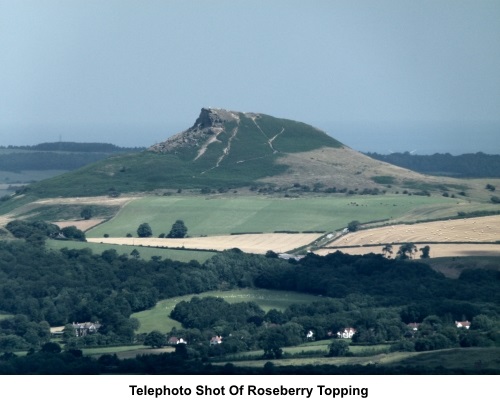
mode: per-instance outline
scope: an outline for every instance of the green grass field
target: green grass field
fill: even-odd
[[[461,369],[474,372],[484,370],[498,370],[500,363],[500,348],[459,348],[455,349],[448,349],[429,352],[405,352],[383,353],[366,356],[336,357],[325,357],[321,355],[306,357],[271,360],[275,366],[301,366],[314,364],[315,365],[358,365],[377,364],[385,366],[413,366],[428,367],[432,368],[441,367],[445,369]],[[254,367],[262,368],[268,360],[263,359],[238,361],[234,358],[231,362],[236,366]],[[370,350],[369,346],[359,347],[365,350]],[[297,346],[294,350],[300,349],[303,346]],[[257,355],[263,352],[251,352]],[[285,348],[286,352],[293,348]],[[350,346],[351,352],[354,347]]]
[[[101,254],[104,250],[115,249],[119,255],[123,254],[130,255],[130,254],[134,248],[138,250],[142,259],[149,260],[154,256],[161,256],[162,259],[170,259],[175,261],[188,262],[192,260],[196,260],[201,263],[212,257],[216,253],[204,251],[197,251],[170,249],[154,248],[135,246],[115,245],[90,243],[71,241],[47,240],[46,244],[50,249],[59,250],[63,248],[74,249],[81,249],[88,248],[92,250],[94,254]]]
[[[317,296],[292,292],[264,290],[265,289],[239,289],[241,290],[221,291],[212,291],[195,295],[201,297],[213,296],[222,298],[228,302],[233,303],[253,301],[265,311],[272,309],[276,309],[282,311],[292,304],[306,304],[323,299]],[[137,312],[131,316],[139,320],[140,326],[138,333],[148,333],[155,329],[165,333],[170,332],[173,327],[180,329],[182,328],[181,324],[169,317],[170,313],[174,308],[176,304],[182,301],[189,301],[194,295],[188,295],[159,301],[154,308],[145,311]]]
[[[427,219],[439,216],[440,209],[447,212],[456,201],[450,202],[450,198],[398,195],[389,196],[344,196],[308,197],[292,199],[257,197],[208,197],[180,196],[146,197],[130,202],[113,219],[94,228],[87,233],[87,237],[102,237],[104,233],[112,237],[124,237],[128,233],[135,235],[138,226],[143,222],[150,223],[154,236],[169,232],[172,224],[178,219],[182,219],[188,228],[188,235],[193,237],[203,235],[220,235],[241,232],[270,232],[287,230],[296,231],[329,231],[344,228],[351,220],[357,220],[361,223],[407,216],[414,211],[419,211],[419,219]]]

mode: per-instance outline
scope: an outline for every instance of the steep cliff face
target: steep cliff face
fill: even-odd
[[[201,112],[199,116],[192,127],[173,136],[163,142],[157,143],[149,148],[150,151],[163,153],[170,152],[180,149],[187,148],[198,149],[203,147],[211,138],[216,137],[224,130],[226,123],[238,120],[238,113],[222,109],[208,108],[202,108]]]

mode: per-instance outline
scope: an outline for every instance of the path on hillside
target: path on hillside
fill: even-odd
[[[213,135],[203,144],[194,160],[195,161],[203,155],[206,151],[209,145],[214,142],[219,140],[217,138],[219,134],[223,132],[223,129],[221,128]]]
[[[267,134],[263,131],[256,121],[256,117],[251,117],[252,120],[255,125],[264,136],[266,139],[268,144],[273,152],[273,153],[277,153],[277,152],[273,146],[272,142],[273,143],[275,139],[285,131],[285,129],[283,126],[281,131],[273,136],[274,137],[269,138]]]
[[[236,121],[236,126],[232,131],[227,143],[226,147],[223,150],[222,154],[218,159],[215,165],[215,166],[212,167],[202,172],[201,174],[204,174],[209,171],[219,167],[222,161],[229,155],[231,147],[231,144],[233,140],[236,136],[238,132],[240,124],[240,120],[239,116],[233,115]],[[224,132],[222,130],[217,134],[215,135],[215,139],[220,133]],[[205,149],[203,152],[204,154],[207,148],[209,143],[207,143]],[[199,154],[195,160],[201,155]]]

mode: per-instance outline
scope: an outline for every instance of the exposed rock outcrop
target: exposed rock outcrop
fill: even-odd
[[[164,141],[151,146],[148,150],[162,153],[171,152],[181,148],[190,148],[197,149],[202,148],[206,144],[215,141],[217,136],[224,130],[224,123],[231,121],[236,121],[239,113],[222,109],[208,108],[202,108],[199,116],[192,127],[175,135]]]

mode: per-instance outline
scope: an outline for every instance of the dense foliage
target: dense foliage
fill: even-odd
[[[387,260],[380,255],[350,256],[339,252],[322,257],[311,254],[299,262],[242,253],[236,249],[215,256],[202,265],[197,262],[183,263],[166,260],[143,261],[110,249],[97,256],[88,249],[63,249],[59,252],[45,250],[42,244],[29,242],[0,242],[0,311],[26,316],[27,322],[63,325],[73,322],[96,321],[103,325],[99,332],[78,342],[78,346],[134,342],[138,323],[130,314],[153,307],[159,299],[218,289],[252,287],[305,292],[333,298],[310,305],[293,305],[283,313],[275,310],[266,313],[253,304],[228,304],[218,299],[202,300],[179,304],[172,315],[183,323],[187,338],[207,342],[211,335],[233,336],[217,348],[219,354],[257,348],[267,349],[270,353],[276,350],[269,342],[279,342],[280,346],[300,343],[308,330],[314,330],[315,338],[322,339],[344,327],[356,327],[359,332],[355,337],[360,342],[376,343],[401,339],[406,331],[405,322],[427,322],[432,315],[440,319],[431,323],[432,331],[443,335],[449,340],[429,343],[429,334],[421,336],[424,340],[419,347],[415,340],[413,348],[440,347],[444,344],[479,345],[496,343],[499,337],[493,333],[498,322],[500,295],[498,272],[485,270],[465,271],[458,280],[447,279],[424,264],[409,260]],[[445,332],[454,320],[473,320],[483,316],[479,335],[465,338]],[[32,345],[34,340],[26,337],[26,333],[12,333],[13,327],[0,324],[0,334],[18,341],[3,343],[23,348]],[[276,325],[273,329],[264,328],[270,324]],[[44,342],[43,337],[37,340],[38,345]]]

